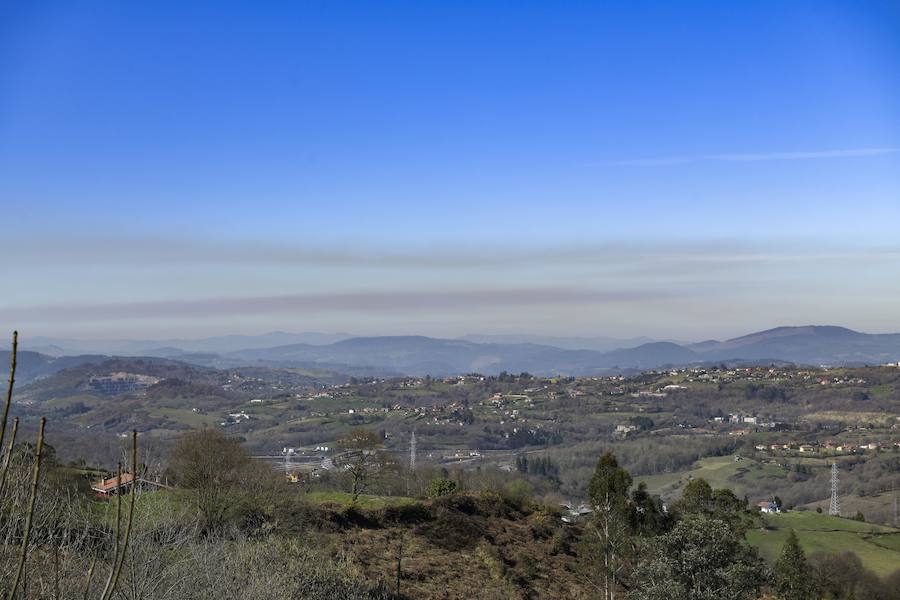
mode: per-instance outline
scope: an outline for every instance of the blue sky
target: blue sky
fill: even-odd
[[[0,9],[0,219],[15,253],[5,263],[0,325],[33,333],[104,337],[198,335],[283,329],[448,335],[515,332],[703,338],[784,324],[835,323],[872,331],[900,331],[900,6],[895,2],[816,2],[621,2],[97,3],[7,2]]]

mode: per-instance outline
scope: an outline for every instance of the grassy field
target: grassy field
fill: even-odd
[[[894,551],[900,553],[900,531],[889,533],[873,536],[868,540],[877,545]]]
[[[148,415],[152,418],[163,418],[180,423],[184,423],[193,428],[216,427],[221,420],[221,416],[197,413],[188,408],[183,409],[164,407],[148,411]]]
[[[898,417],[890,413],[878,412],[860,412],[832,411],[819,411],[808,414],[806,418],[812,422],[832,422],[855,423],[868,423],[877,424],[883,426],[890,426],[896,422]]]
[[[777,560],[790,529],[794,529],[807,556],[818,552],[833,553],[848,551],[854,552],[867,568],[879,575],[884,576],[900,568],[900,530],[811,512],[790,512],[782,514],[765,515],[766,528],[752,530],[747,533],[747,540],[759,549],[763,557],[770,561]]]
[[[735,488],[737,483],[751,484],[754,480],[764,476],[773,477],[784,477],[784,471],[779,467],[772,465],[764,464],[748,459],[736,461],[733,456],[703,458],[697,462],[692,469],[676,472],[636,478],[635,483],[644,482],[651,493],[658,494],[666,499],[677,498],[680,494],[680,490],[693,478],[703,478],[714,488]]]
[[[137,495],[135,503],[135,519],[147,523],[162,523],[169,522],[176,517],[191,514],[194,506],[194,499],[190,493],[182,490],[159,490],[150,492],[141,492]],[[113,496],[108,498],[98,499],[91,504],[91,513],[98,522],[105,522],[108,527],[112,528],[115,522],[117,497]],[[122,505],[123,517],[127,510],[131,495],[125,493],[122,497]]]
[[[849,494],[841,498],[842,512],[847,515],[853,515],[858,511],[863,513],[868,521],[874,521],[890,525],[893,524],[893,495],[888,493],[868,495],[863,497]],[[813,511],[819,508],[826,510],[830,507],[828,498],[802,505],[799,509]]]
[[[415,499],[406,497],[392,496],[360,495],[357,501],[357,506],[361,508],[370,509],[377,509],[389,506],[398,506],[416,503]],[[337,504],[346,507],[350,507],[352,497],[349,493],[334,491],[324,491],[320,492],[310,492],[303,497],[310,502]]]

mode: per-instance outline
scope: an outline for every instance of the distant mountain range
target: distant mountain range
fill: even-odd
[[[833,326],[778,327],[725,341],[712,340],[689,345],[665,341],[652,341],[630,346],[635,340],[621,340],[626,346],[610,350],[571,347],[590,344],[599,349],[611,338],[543,338],[535,336],[470,336],[466,339],[443,339],[418,336],[393,336],[345,338],[341,335],[272,333],[261,336],[225,336],[203,340],[117,341],[113,347],[107,340],[94,342],[42,339],[24,347],[80,348],[85,349],[110,348],[103,354],[157,356],[205,366],[224,367],[251,366],[318,368],[358,375],[444,375],[474,372],[490,374],[527,371],[535,374],[590,375],[682,365],[725,362],[786,362],[815,365],[845,365],[878,364],[900,361],[900,334],[868,334]],[[104,360],[104,356],[91,353],[60,357],[34,352],[21,352],[18,380],[25,382],[71,366]],[[0,369],[7,369],[9,352],[0,352]],[[567,347],[535,342],[556,340]]]
[[[148,356],[169,356],[173,354],[202,353],[220,353],[301,343],[315,345],[329,344],[355,336],[341,333],[329,334],[314,332],[293,333],[279,332],[272,332],[254,336],[244,335],[229,335],[195,339],[133,340],[98,339],[93,340],[38,337],[21,340],[20,348],[53,356],[88,354],[97,354],[131,356],[137,355]]]
[[[52,375],[60,371],[89,363],[99,363],[110,358],[102,355],[85,355],[58,357],[50,356],[36,352],[19,350],[17,358],[16,381],[22,385],[36,379]],[[7,349],[0,352],[0,373],[5,381],[9,377],[10,353]]]
[[[459,339],[477,343],[502,344],[536,344],[570,350],[593,350],[601,352],[607,352],[618,349],[634,347],[658,341],[648,337],[622,338],[603,337],[601,336],[585,337],[544,336],[538,335],[512,334],[500,335],[478,334],[469,334]]]

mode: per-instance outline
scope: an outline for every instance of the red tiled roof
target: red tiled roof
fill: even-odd
[[[133,474],[125,472],[127,473],[122,473],[120,481],[117,476],[101,480],[92,486],[93,491],[107,492],[115,489],[121,486],[127,485],[131,483],[133,478]]]

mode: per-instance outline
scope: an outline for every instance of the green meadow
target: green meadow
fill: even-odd
[[[884,576],[900,568],[900,530],[812,512],[790,512],[780,514],[762,515],[766,527],[751,530],[747,534],[748,541],[759,549],[762,556],[770,561],[776,561],[791,529],[795,531],[807,556],[817,553],[837,553],[847,551],[855,553],[867,568],[879,575]]]

